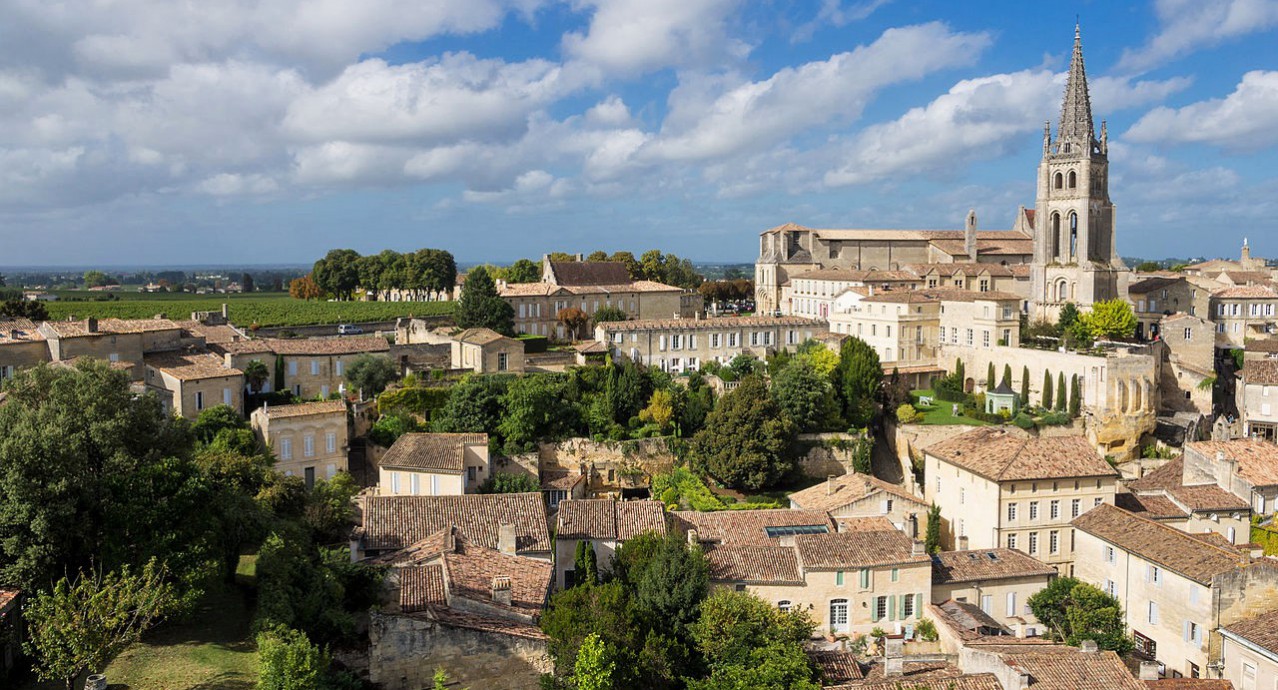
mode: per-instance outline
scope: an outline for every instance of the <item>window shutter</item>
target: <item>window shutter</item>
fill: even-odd
[[[879,603],[884,597],[877,597],[872,601],[871,608],[872,606],[871,615],[872,622],[877,622],[880,620],[878,612],[879,612]]]
[[[896,595],[890,595],[888,598],[888,604],[887,608],[888,618],[889,621],[896,621],[896,613],[897,599]]]
[[[923,602],[921,593],[916,593],[914,596],[915,600],[914,613],[916,619],[923,619]]]
[[[1182,633],[1183,637],[1183,640],[1187,642],[1190,641],[1191,636],[1190,629],[1190,624],[1187,620],[1183,622],[1183,629]]]
[[[900,619],[904,621],[907,617],[907,607],[908,609],[907,601],[912,599],[912,595],[908,594],[900,596]]]
[[[888,501],[883,499],[880,503],[881,507],[881,513],[886,514],[889,512],[888,505]]]
[[[659,338],[659,348],[662,352],[666,350],[666,336],[662,334]]]

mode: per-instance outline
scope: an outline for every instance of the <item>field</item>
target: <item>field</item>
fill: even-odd
[[[454,311],[455,302],[328,302],[295,300],[281,293],[242,295],[213,295],[116,293],[120,299],[109,301],[70,301],[101,293],[68,292],[58,294],[67,301],[45,302],[51,319],[58,320],[74,317],[121,318],[125,319],[148,318],[160,314],[173,319],[187,319],[195,311],[218,311],[224,303],[228,305],[230,318],[236,325],[247,327],[255,323],[261,326],[296,326],[394,320],[399,317],[448,315]]]

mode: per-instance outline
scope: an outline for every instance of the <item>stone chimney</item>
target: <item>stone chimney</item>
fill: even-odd
[[[903,675],[904,655],[903,645],[905,641],[899,637],[888,637],[884,639],[884,677],[899,677]]]
[[[961,551],[965,551],[969,550],[969,540],[967,536],[958,536],[956,542],[957,550]]]
[[[88,333],[98,333],[98,321],[96,317],[88,317],[86,320],[86,329]]]
[[[510,576],[497,576],[493,578],[491,586],[493,603],[505,606],[510,606],[512,602],[512,585]]]
[[[1081,653],[1090,654],[1096,654],[1099,650],[1097,643],[1093,640],[1083,640],[1079,646]]]
[[[832,495],[835,493],[836,489],[835,481],[836,475],[830,473],[827,477],[827,495]]]
[[[221,314],[223,321],[227,320],[229,318],[228,303],[222,303],[221,308]]]
[[[686,533],[687,541],[689,545],[699,545],[699,532],[695,529],[691,529]]]
[[[914,540],[911,547],[911,556],[921,556],[925,554],[925,545],[922,541]]]
[[[974,208],[967,213],[964,232],[965,250],[971,262],[977,262],[978,258],[977,239],[977,220]]]
[[[498,551],[503,554],[512,555],[516,555],[516,533],[514,524],[503,523],[499,525],[498,542]]]
[[[1144,681],[1155,681],[1159,680],[1158,664],[1154,661],[1141,661],[1139,671],[1139,680]]]

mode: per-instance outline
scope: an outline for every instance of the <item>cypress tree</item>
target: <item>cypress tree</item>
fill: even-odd
[[[1049,370],[1045,370],[1043,384],[1041,405],[1044,410],[1051,410],[1053,398],[1053,381]]]
[[[926,551],[930,554],[935,554],[939,552],[941,547],[940,540],[940,526],[941,516],[939,506],[934,503],[929,510],[926,530],[925,543]]]
[[[1078,376],[1074,375],[1071,381],[1071,388],[1069,406],[1069,411],[1071,418],[1076,418],[1080,416],[1081,408],[1081,391],[1080,380]]]
[[[987,375],[986,390],[992,390],[995,386],[995,368],[993,362],[991,361],[988,366]]]
[[[1010,389],[1012,385],[1012,372],[1010,364],[1005,364],[1000,386],[1005,386]]]
[[[960,383],[960,388],[963,387],[965,380],[965,367],[962,359],[957,359],[955,366],[955,372]]]
[[[587,546],[584,551],[587,582],[594,584],[598,583],[597,556],[592,544],[588,542],[581,542]]]
[[[1063,413],[1067,407],[1067,397],[1066,380],[1063,372],[1058,373],[1058,380],[1055,409]]]
[[[1030,377],[1030,372],[1027,365],[1023,367],[1021,386],[1021,404],[1024,406],[1029,406],[1030,402],[1029,394],[1030,392],[1030,385],[1029,381]]]

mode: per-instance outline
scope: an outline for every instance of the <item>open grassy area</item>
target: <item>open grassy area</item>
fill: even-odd
[[[107,301],[58,301],[45,303],[51,319],[59,320],[74,317],[122,318],[126,319],[149,318],[159,314],[172,319],[188,319],[193,311],[219,311],[223,303],[227,304],[232,322],[245,328],[255,323],[261,326],[297,326],[393,320],[400,317],[449,315],[453,313],[455,302],[338,302],[294,300],[284,293],[269,293],[213,295],[118,293],[120,299]],[[80,293],[67,293],[72,297]]]
[[[953,407],[956,403],[936,399],[933,390],[924,390],[911,391],[912,404],[922,414],[922,425],[962,425],[985,426],[989,423],[964,416],[960,404],[958,416],[953,414]],[[925,406],[918,402],[921,397],[933,398],[933,405]]]

